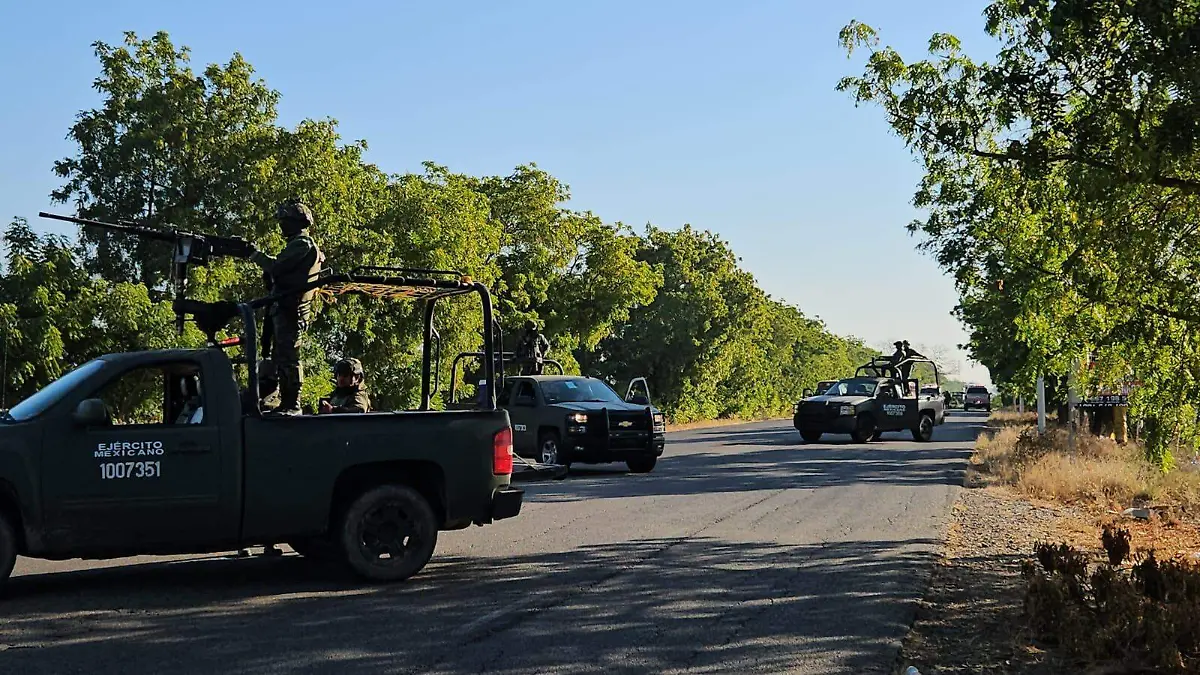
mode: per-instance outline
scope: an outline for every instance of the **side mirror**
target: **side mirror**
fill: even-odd
[[[813,390],[809,389],[804,389],[802,393],[802,398],[808,398],[814,395],[814,394]]]
[[[643,395],[638,394],[630,397],[627,401],[632,404],[640,406],[647,406],[651,404],[649,398]]]
[[[106,405],[101,399],[86,399],[79,403],[72,416],[74,422],[80,426],[107,426],[111,424],[111,419]]]

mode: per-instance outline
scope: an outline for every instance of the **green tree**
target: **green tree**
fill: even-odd
[[[962,53],[956,37],[938,33],[930,39],[931,59],[909,63],[891,48],[879,49],[875,30],[854,21],[841,32],[848,50],[865,47],[871,52],[864,73],[839,83],[859,101],[880,104],[890,124],[924,163],[926,173],[914,202],[928,214],[910,228],[925,235],[925,245],[954,275],[964,298],[959,315],[972,324],[975,356],[1026,390],[1038,372],[1066,375],[1090,351],[1107,348],[1147,383],[1134,399],[1135,411],[1163,422],[1148,446],[1153,460],[1167,467],[1171,462],[1167,447],[1174,437],[1195,439],[1195,424],[1186,402],[1197,398],[1195,324],[1200,317],[1200,297],[1194,291],[1200,256],[1196,228],[1200,179],[1196,174],[1199,53],[1194,49],[1197,3],[1111,3],[1002,0],[986,9],[986,28],[1002,45],[995,63],[975,62]]]
[[[158,348],[173,344],[198,344],[199,336],[192,330],[181,339],[174,335],[169,306],[152,301],[146,288],[140,284],[110,283],[87,273],[64,238],[36,235],[20,217],[7,226],[3,235],[5,258],[0,273],[0,337],[3,342],[3,400],[0,407],[7,407],[35,392],[69,370],[93,358],[111,352]]]

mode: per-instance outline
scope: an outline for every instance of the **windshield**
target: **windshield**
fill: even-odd
[[[25,421],[37,416],[58,402],[79,383],[88,378],[103,367],[103,361],[98,359],[85,363],[19,403],[8,412],[8,416],[14,421]]]
[[[861,379],[851,379],[838,382],[830,387],[824,394],[827,396],[872,396],[877,386],[877,382],[873,380]]]
[[[605,383],[599,380],[586,378],[543,381],[541,385],[546,404],[551,404],[567,402],[623,402],[622,398]]]
[[[966,393],[971,394],[987,394],[989,393],[987,389],[983,387],[969,387]]]

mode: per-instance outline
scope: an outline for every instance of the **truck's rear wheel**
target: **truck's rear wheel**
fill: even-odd
[[[868,443],[877,437],[877,429],[874,418],[869,414],[864,413],[858,416],[856,420],[856,427],[850,436],[855,443]]]
[[[807,443],[818,443],[823,434],[819,431],[801,430],[800,434],[803,440]]]
[[[649,473],[656,465],[657,457],[642,457],[640,458],[630,459],[626,461],[627,467],[631,473]]]
[[[14,525],[5,514],[0,513],[0,584],[8,579],[15,565],[17,554],[17,537]]]
[[[921,415],[919,423],[916,428],[911,429],[914,440],[921,442],[929,442],[932,438],[934,426],[934,418],[932,414],[926,413]]]
[[[424,497],[413,488],[403,485],[384,485],[365,492],[346,511],[342,521],[340,542],[346,561],[355,573],[369,580],[389,582],[405,580],[420,571],[432,556],[437,541],[438,523],[432,509]]]

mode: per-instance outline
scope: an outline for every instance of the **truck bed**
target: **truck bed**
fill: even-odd
[[[511,477],[492,475],[492,436],[510,424],[507,411],[471,410],[467,411],[424,411],[306,416],[287,418],[244,418],[243,425],[245,454],[243,464],[244,506],[242,528],[242,541],[277,538],[281,533],[300,536],[319,533],[327,527],[331,505],[341,484],[372,473],[401,471],[419,474],[434,494],[426,494],[445,529],[462,527],[489,510],[493,492],[508,485]]]

